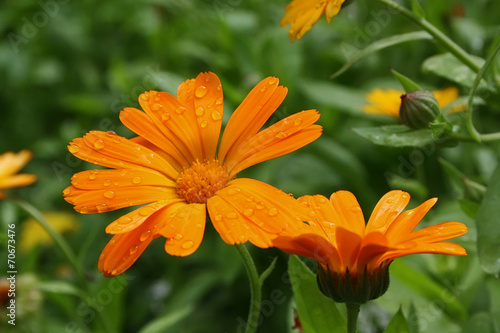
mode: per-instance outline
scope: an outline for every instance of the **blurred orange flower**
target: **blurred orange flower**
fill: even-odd
[[[461,222],[446,222],[413,231],[424,216],[436,202],[437,198],[430,199],[414,209],[402,212],[409,202],[410,197],[408,193],[401,191],[391,191],[382,197],[374,209],[366,226],[362,211],[354,195],[347,191],[339,191],[332,194],[330,200],[320,195],[302,197],[298,199],[303,205],[311,209],[309,226],[305,225],[303,230],[295,234],[278,237],[272,241],[275,246],[289,253],[314,258],[318,263],[318,282],[323,293],[339,302],[353,302],[362,303],[379,296],[387,290],[388,282],[388,266],[394,259],[406,255],[420,253],[433,253],[464,256],[466,252],[462,246],[454,243],[441,241],[460,236],[467,232],[467,227]]]
[[[401,104],[401,96],[406,92],[393,89],[383,89],[377,88],[366,94],[366,100],[370,103],[363,106],[364,113],[386,115],[399,118],[399,112]],[[432,91],[438,102],[441,109],[458,99],[459,95],[458,87],[449,87],[444,89]],[[467,104],[459,104],[451,107],[448,112],[457,112],[467,110]]]
[[[26,165],[33,156],[31,152],[27,150],[23,150],[18,153],[10,152],[6,152],[0,156],[0,190],[9,188],[20,187],[29,185],[36,181],[36,176],[32,174],[15,174],[18,172]],[[4,199],[5,195],[1,190],[0,193],[0,199]]]
[[[296,38],[300,39],[306,32],[308,32],[324,13],[329,24],[332,17],[338,14],[342,5],[345,0],[293,0],[286,8],[284,16],[280,22],[282,27],[292,24],[289,30],[289,39],[293,42]]]
[[[265,78],[252,90],[229,119],[218,148],[223,114],[223,94],[219,78],[214,73],[200,73],[197,78],[185,81],[178,87],[177,98],[166,92],[149,91],[140,95],[139,102],[145,112],[132,108],[125,108],[120,114],[121,121],[139,136],[129,140],[112,132],[91,131],[82,138],[73,139],[68,148],[70,152],[81,159],[113,169],[83,171],[72,176],[72,185],[64,190],[65,199],[79,212],[86,214],[106,212],[129,206],[144,205],[108,225],[106,232],[115,235],[104,249],[99,260],[99,270],[107,276],[120,274],[130,267],[155,237],[166,237],[165,249],[170,255],[185,256],[191,254],[199,247],[204,233],[207,209],[214,227],[226,243],[235,244],[249,241],[260,248],[272,246],[271,240],[288,228],[294,226],[301,208],[291,196],[269,185],[253,179],[235,178],[239,172],[253,165],[291,152],[315,140],[321,135],[322,127],[314,124],[320,116],[316,110],[303,111],[290,116],[259,132],[261,128],[285,98],[288,89],[279,85],[276,77]]]

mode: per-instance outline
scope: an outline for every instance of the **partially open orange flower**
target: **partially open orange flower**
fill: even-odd
[[[284,16],[280,22],[282,27],[292,24],[289,30],[289,39],[293,42],[296,38],[300,39],[306,32],[308,32],[324,13],[329,24],[332,17],[338,14],[342,5],[345,0],[293,0],[286,8]]]
[[[402,212],[409,202],[410,197],[408,193],[401,191],[391,191],[382,197],[374,209],[366,226],[362,211],[354,195],[346,190],[333,193],[330,200],[320,195],[302,197],[297,200],[311,209],[309,226],[305,225],[303,230],[292,235],[280,236],[272,241],[275,246],[289,253],[314,258],[318,263],[318,281],[323,292],[328,296],[339,302],[352,302],[363,303],[384,293],[388,285],[388,266],[396,258],[406,255],[420,253],[433,253],[466,256],[466,250],[458,244],[441,241],[464,235],[468,228],[461,222],[446,222],[413,231],[424,216],[436,202],[437,198],[430,199],[414,209]]]
[[[26,165],[33,156],[31,152],[27,150],[23,150],[18,153],[11,152],[7,152],[1,155],[0,156],[0,190],[5,189],[26,186],[31,184],[37,180],[36,176],[32,174],[15,174],[18,172]],[[4,198],[5,194],[1,191],[0,192],[0,199]]]
[[[371,114],[377,114],[391,116],[399,118],[399,112],[401,104],[401,96],[406,93],[403,91],[392,89],[383,89],[377,88],[366,94],[366,100],[370,103],[363,106],[363,112]],[[441,109],[458,99],[459,95],[459,90],[455,87],[449,87],[444,89],[432,91],[438,102]],[[447,112],[457,112],[467,110],[467,104],[458,104],[451,107]]]
[[[253,165],[291,152],[315,140],[321,135],[322,127],[314,124],[320,116],[316,110],[303,111],[288,117],[259,132],[261,128],[285,98],[288,89],[278,85],[278,78],[270,77],[260,82],[248,95],[230,118],[217,148],[221,129],[223,109],[223,94],[220,80],[214,73],[200,73],[197,78],[185,81],[178,87],[177,98],[166,92],[149,91],[140,95],[139,102],[145,112],[132,108],[125,108],[120,114],[121,121],[139,136],[130,140],[111,132],[93,131],[70,142],[69,151],[81,159],[113,169],[84,171],[73,176],[72,185],[64,190],[65,199],[79,212],[85,214],[106,212],[129,206],[144,205],[108,225],[106,232],[115,235],[104,249],[99,261],[99,270],[107,276],[120,274],[131,266],[153,239],[160,236],[166,237],[165,251],[171,255],[184,256],[191,254],[199,247],[204,233],[207,207],[213,225],[225,242],[231,244],[250,242],[259,247],[272,247],[271,240],[288,228],[294,226],[301,208],[291,196],[271,186],[253,179],[235,178],[239,172]]]

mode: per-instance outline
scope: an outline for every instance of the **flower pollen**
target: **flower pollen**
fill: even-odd
[[[190,203],[206,203],[208,199],[215,195],[220,190],[224,188],[229,179],[229,174],[226,169],[226,168],[220,165],[217,160],[213,160],[204,163],[196,162],[182,172],[177,179],[177,195]]]

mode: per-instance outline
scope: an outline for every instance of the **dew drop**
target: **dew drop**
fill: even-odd
[[[178,241],[182,239],[183,237],[183,235],[181,234],[176,234],[174,237],[174,239]]]
[[[247,203],[248,202],[252,202],[254,200],[252,196],[250,196],[246,198]]]
[[[297,126],[301,125],[302,123],[302,118],[298,118],[294,121],[294,125]]]
[[[149,94],[148,92],[144,92],[144,93],[140,95],[140,99],[142,99],[144,101],[148,101],[149,99]]]
[[[256,208],[259,210],[261,210],[265,208],[265,206],[263,202],[259,202],[256,204]]]
[[[132,255],[138,251],[138,246],[136,245],[134,245],[130,247],[129,251],[131,255]]]
[[[116,268],[111,271],[111,275],[113,276],[117,275],[118,272]]]
[[[120,185],[119,184],[119,181],[115,181],[113,184],[116,186]]]
[[[201,106],[197,106],[195,112],[198,117],[199,117],[203,116],[205,113],[205,109]]]
[[[103,186],[104,186],[106,187],[111,185],[112,183],[110,179],[108,179],[103,182]]]
[[[230,187],[232,188],[229,188],[227,193],[230,195],[234,195],[240,192],[241,191],[240,189],[235,187]]]
[[[96,204],[96,208],[99,213],[107,212],[108,211],[108,207],[105,203],[101,203],[97,205]]]
[[[252,216],[254,212],[253,209],[245,209],[243,213],[244,215],[248,217]]]
[[[223,99],[222,97],[218,97],[215,102],[215,105],[222,105],[223,103]]]
[[[139,209],[138,213],[143,216],[147,216],[153,213],[154,211],[154,209],[152,207],[148,206],[144,206]]]
[[[269,85],[274,85],[272,84],[276,83],[277,79],[276,77],[271,77],[268,82]]]
[[[181,244],[181,248],[186,249],[186,250],[192,248],[194,246],[194,242],[192,241],[186,241]]]
[[[266,91],[266,87],[262,87],[260,90],[260,92],[265,92]]]
[[[80,207],[78,211],[83,214],[88,214],[89,210],[87,206],[83,206],[81,207]]]
[[[103,196],[108,199],[113,199],[115,196],[115,192],[113,191],[110,190],[103,192]]]
[[[311,217],[315,217],[316,216],[316,212],[312,210],[310,211],[309,211],[308,215]]]
[[[127,216],[123,216],[119,218],[117,222],[120,224],[130,224],[128,223],[132,222],[132,218],[131,218]]]
[[[318,200],[319,203],[321,204],[325,204],[327,201],[327,199],[322,197],[321,196]]]
[[[237,218],[237,214],[234,212],[227,212],[225,216],[230,219],[234,219]]]
[[[74,154],[79,152],[79,147],[76,145],[70,145],[68,148],[69,152]]]
[[[354,213],[358,213],[361,212],[361,208],[359,206],[355,206],[351,208],[350,211]]]
[[[142,178],[138,176],[134,178],[133,177],[132,182],[134,184],[140,184],[142,182]]]
[[[221,113],[217,111],[213,111],[211,115],[212,119],[215,121],[221,120],[222,119],[222,115]]]
[[[395,202],[394,199],[389,199],[385,202],[387,202],[387,204],[393,204]]]
[[[242,243],[246,242],[247,238],[246,239],[245,235],[240,235],[239,237],[239,241]]]
[[[182,106],[180,106],[176,109],[176,113],[179,114],[183,114],[186,110],[186,108]]]
[[[67,188],[63,190],[63,195],[67,196],[68,195],[72,192],[71,191],[69,188]]]
[[[222,221],[223,217],[221,214],[217,214],[215,217],[215,220],[219,222]]]
[[[268,212],[268,215],[271,216],[276,216],[278,214],[278,210],[275,208],[270,208]]]
[[[198,98],[202,98],[207,94],[208,90],[206,86],[198,86],[195,90],[195,96]]]
[[[208,126],[208,122],[206,121],[202,121],[200,125],[202,129],[203,128],[206,128]]]
[[[103,146],[105,146],[103,141],[99,139],[100,140],[96,140],[93,144],[94,148],[97,149],[101,149],[105,147]]]
[[[286,137],[287,135],[287,134],[283,132],[280,132],[276,134],[275,137],[281,139]]]
[[[95,173],[91,173],[88,178],[90,179],[88,180],[94,180],[98,177],[97,176]]]
[[[140,236],[140,241],[144,241],[148,239],[151,235],[151,230],[147,229],[147,230],[143,232]]]
[[[160,110],[161,109],[161,105],[156,103],[152,104],[150,108],[151,108],[151,110],[156,112]]]
[[[72,185],[77,186],[78,185],[78,181],[74,180],[73,182],[72,180]]]
[[[166,121],[170,119],[170,114],[166,112],[167,113],[164,113],[161,115],[161,119],[162,121]]]

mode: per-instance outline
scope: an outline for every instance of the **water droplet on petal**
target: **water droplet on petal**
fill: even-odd
[[[269,85],[274,85],[272,84],[276,83],[277,79],[276,77],[271,77],[268,82]]]
[[[115,196],[115,192],[113,191],[110,190],[103,192],[103,196],[108,199],[113,199]]]
[[[319,203],[321,204],[325,204],[327,201],[327,199],[322,197],[321,196],[318,200]]]
[[[133,177],[132,182],[134,184],[140,184],[142,182],[142,178],[138,176],[134,178]]]
[[[140,95],[140,99],[144,101],[150,100],[149,99],[149,94],[148,92],[144,92],[144,93]]]
[[[120,224],[130,224],[128,223],[132,222],[132,218],[131,218],[127,216],[123,216],[121,217],[116,221]]]
[[[99,139],[97,140],[93,143],[94,148],[97,149],[101,149],[105,147],[103,146],[105,146],[103,141]]]
[[[223,217],[221,214],[217,214],[215,217],[215,220],[219,222],[222,221]]]
[[[107,212],[109,210],[107,205],[105,203],[101,203],[97,205],[96,204],[96,208],[99,213]]]
[[[87,206],[84,206],[80,207],[78,211],[83,214],[87,214],[89,211],[88,207]]]
[[[155,209],[149,206],[144,206],[139,209],[138,213],[143,216],[147,216],[153,213]]]
[[[256,204],[256,208],[259,210],[261,210],[265,208],[265,206],[263,202],[259,202]]]
[[[166,121],[170,119],[170,114],[166,112],[167,113],[164,113],[161,115],[161,119],[162,121]]]
[[[389,199],[385,202],[387,202],[387,204],[393,204],[395,201],[393,199]]]
[[[136,245],[134,245],[130,247],[129,251],[131,255],[137,252],[138,250],[138,246]]]
[[[355,206],[351,208],[350,211],[354,213],[358,213],[361,212],[361,208],[359,206]]]
[[[179,114],[183,114],[186,110],[186,108],[182,106],[180,106],[176,109],[176,113]]]
[[[245,235],[240,235],[239,237],[239,241],[242,243],[246,242],[247,238],[246,239]]]
[[[237,218],[237,214],[234,212],[229,212],[225,214],[226,217],[230,219],[234,219]]]
[[[91,173],[88,178],[90,179],[88,180],[94,180],[98,177],[97,176],[95,173]]]
[[[266,91],[266,87],[262,87],[260,90],[260,92],[265,92]]]
[[[194,242],[192,241],[186,241],[182,243],[181,246],[182,248],[187,250],[188,249],[192,248],[194,246]]]
[[[156,112],[160,110],[161,110],[162,107],[161,104],[153,103],[155,104],[152,104],[150,108],[151,108],[151,110]]]
[[[302,118],[298,118],[294,121],[294,125],[297,126],[301,125],[302,123]]]
[[[316,216],[316,212],[311,210],[312,211],[309,211],[308,215],[311,217],[315,217]]]
[[[183,235],[178,233],[178,235],[177,233],[174,237],[174,239],[178,241],[182,239],[183,237]]]
[[[68,188],[67,188],[63,190],[63,195],[66,196],[70,194],[71,192],[72,191]]]
[[[202,121],[200,125],[202,129],[203,128],[206,128],[208,126],[208,122],[206,121]]]
[[[232,187],[228,189],[227,193],[230,195],[234,195],[240,192],[241,191],[240,189],[235,187]]]
[[[118,272],[116,268],[112,270],[111,273],[112,276],[117,275]]]
[[[275,137],[281,139],[286,137],[287,135],[287,134],[283,132],[280,132],[276,134]]]
[[[195,112],[198,117],[199,117],[203,116],[205,113],[205,109],[201,106],[197,106]]]
[[[215,102],[215,105],[222,105],[223,103],[223,98],[219,97],[218,97]]]
[[[198,86],[195,90],[195,96],[198,98],[202,98],[207,94],[208,90],[206,86]]]
[[[140,241],[144,241],[148,239],[151,235],[151,230],[147,229],[149,230],[144,231],[140,236]]]
[[[216,121],[220,120],[222,119],[222,115],[221,113],[217,111],[213,111],[211,115],[213,120]]]
[[[248,217],[252,216],[254,212],[253,209],[245,209],[243,213],[244,215]]]
[[[79,149],[80,148],[76,145],[70,145],[68,148],[68,149],[70,152],[71,153],[76,154],[74,153],[78,153]]]
[[[103,182],[103,186],[104,186],[106,187],[111,185],[112,183],[110,179],[108,179]]]
[[[271,216],[276,216],[278,214],[278,210],[275,208],[270,208],[268,212],[268,215]]]

